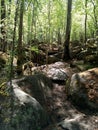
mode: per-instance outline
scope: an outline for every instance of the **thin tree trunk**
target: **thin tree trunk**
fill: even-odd
[[[49,30],[48,37],[48,41],[50,45],[50,8],[51,4],[50,6],[50,0],[49,0],[48,7],[48,32]]]
[[[70,40],[71,26],[71,16],[72,4],[72,0],[68,0],[67,9],[67,20],[66,29],[66,33],[64,45],[64,53],[63,60],[69,60],[70,58],[70,53],[69,48]]]
[[[10,120],[12,124],[13,118],[13,112],[14,102],[13,98],[14,100],[13,96],[13,92],[12,81],[13,76],[14,78],[13,65],[14,54],[15,48],[15,43],[16,29],[17,22],[18,12],[19,4],[19,0],[17,0],[16,7],[15,15],[14,22],[14,26],[13,35],[13,39],[11,51],[11,56],[10,69],[9,78],[11,89],[10,87],[11,99],[11,115]]]
[[[24,6],[24,0],[22,0],[20,6],[20,17],[19,30],[19,38],[18,42],[17,51],[18,55],[17,53],[18,58],[17,63],[18,67],[17,68],[17,72],[18,74],[22,74],[22,66],[24,59],[22,47],[23,45],[22,46],[23,32],[23,20]]]
[[[95,30],[96,30],[95,35],[98,36],[98,22],[96,12],[96,7],[95,2],[97,1],[91,0],[92,4],[93,4],[93,8],[94,18]]]
[[[9,6],[8,13],[10,16],[11,12],[11,4],[12,0],[9,0]]]
[[[58,28],[58,45],[61,45],[61,37],[60,28]]]
[[[33,12],[33,29],[34,35],[33,33],[34,37],[34,40],[36,40],[36,15],[37,9],[36,4],[36,0],[34,0],[34,2],[33,9],[34,7]]]
[[[87,0],[85,0],[85,44],[87,40]]]
[[[6,49],[6,36],[5,25],[6,11],[5,4],[5,0],[1,0],[1,32],[2,36],[1,40],[2,46],[2,51],[4,51],[5,53]]]

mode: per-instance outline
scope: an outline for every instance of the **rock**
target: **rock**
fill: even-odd
[[[82,51],[82,47],[80,46],[75,46],[77,47],[70,48],[70,54],[71,58],[76,58],[78,54]]]
[[[98,40],[98,38],[89,38],[91,39],[87,39],[86,46],[93,48],[93,47],[97,47],[98,45],[97,46]]]
[[[81,115],[75,115],[77,116],[72,119],[66,119],[59,123],[59,127],[60,125],[62,129],[63,128],[65,130],[89,130],[87,129],[91,130],[88,124],[84,124],[81,120]]]
[[[70,54],[71,58],[77,58],[77,55],[82,51],[83,45],[82,43],[77,40],[73,40],[75,41],[70,42],[69,48],[70,50]]]
[[[57,69],[61,68],[64,68],[69,67],[69,64],[64,62],[58,61],[60,62],[56,62],[53,64],[48,65],[48,68],[59,68]]]
[[[36,72],[36,74],[30,76],[26,76],[23,78],[15,80],[16,83],[21,89],[22,90],[27,93],[33,97],[43,106],[47,105],[46,104],[46,97],[48,93],[48,95],[52,93],[50,93],[50,88],[52,88],[52,83],[50,79],[43,74],[39,72]]]
[[[1,51],[0,52],[0,69],[2,69],[5,65],[9,58],[9,57],[10,56],[5,53]]]
[[[37,63],[42,65],[43,64],[44,64],[46,57],[45,53],[41,50],[37,51],[39,52],[32,51],[31,54],[31,61],[32,59],[33,63]]]
[[[52,66],[53,65],[48,66],[50,67],[47,71],[47,76],[51,78],[52,80],[65,81],[63,82],[67,81],[67,80],[72,74],[73,73],[70,67],[68,67],[70,66],[65,64],[65,67],[63,62],[57,62]]]
[[[86,62],[91,62],[97,64],[98,63],[97,58],[98,60],[98,38],[92,38],[88,39],[85,45],[83,50],[78,54],[78,59],[82,59]]]
[[[36,74],[32,76],[27,76],[20,79],[18,79],[12,80],[13,94],[13,101],[11,105],[13,105],[12,109],[10,107],[6,109],[5,107],[2,114],[5,116],[5,119],[4,118],[2,125],[1,123],[0,125],[0,130],[34,130],[43,128],[47,124],[49,120],[48,120],[49,118],[45,108],[46,103],[45,94],[47,94],[49,91],[50,80],[42,74]],[[11,101],[11,97],[7,98],[6,102],[10,103]],[[10,115],[12,115],[11,117],[12,121],[10,123]],[[6,123],[4,120],[9,120]],[[9,88],[10,87],[10,83],[8,83]],[[12,110],[14,111],[12,113],[11,109]]]
[[[73,102],[74,103],[81,107],[82,108],[86,109],[86,108],[98,110],[98,68],[94,68],[83,72],[73,74],[71,80],[70,86],[68,90],[68,95],[70,95]]]
[[[82,60],[73,60],[72,62],[71,60],[70,67],[75,68],[79,69],[78,70],[78,72],[82,71],[86,71],[86,70],[91,68],[95,65],[92,66],[90,63],[86,63]]]
[[[51,68],[50,71],[49,69],[47,73],[48,77],[49,77],[53,80],[66,81],[68,77],[64,70],[63,69]]]
[[[98,55],[96,54],[91,54],[93,55],[89,55],[85,56],[84,61],[87,62],[92,62],[92,64],[98,64],[98,60],[96,59],[98,59]]]
[[[63,51],[60,51],[57,53],[53,55],[58,58],[59,60],[60,58],[59,62],[62,58],[63,56]]]
[[[58,61],[59,61],[61,60],[54,55],[50,55],[49,57],[48,55],[48,64],[54,63]]]
[[[0,51],[0,69],[4,68],[4,67],[9,60],[10,59],[10,55],[7,54],[7,53]],[[17,60],[14,56],[13,61],[13,65],[14,67],[17,66]]]
[[[55,62],[55,63],[47,65],[43,65],[39,67],[36,67],[32,68],[32,73],[37,72],[37,71],[43,73],[49,78],[56,83],[56,82],[59,83],[61,82],[61,84],[64,83],[65,85],[65,80],[66,82],[68,78],[72,76],[73,72],[74,71],[70,68],[70,64],[62,62]]]
[[[31,75],[32,74],[32,70],[31,69],[36,66],[30,61],[26,62],[25,65],[24,63],[22,67],[23,75]]]

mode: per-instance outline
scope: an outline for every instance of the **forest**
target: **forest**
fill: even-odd
[[[98,130],[98,0],[0,0],[0,130]]]

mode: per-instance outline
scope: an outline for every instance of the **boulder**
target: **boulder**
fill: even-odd
[[[59,61],[61,60],[54,55],[50,55],[50,57],[49,55],[47,60],[48,64],[54,63],[58,61]]]
[[[54,62],[56,63],[42,66],[39,67],[34,69],[35,70],[31,69],[34,71],[39,70],[44,73],[46,73],[44,74],[48,76],[46,77],[49,77],[51,80],[56,81],[63,81],[65,84],[65,82],[72,74],[73,73],[71,68],[68,66],[71,66],[67,63],[61,62]]]
[[[59,123],[59,127],[60,125],[62,129],[67,130],[92,130],[90,126],[89,125],[84,123],[81,119],[82,118],[81,115],[76,115],[74,118],[70,119],[66,118],[66,119]]]
[[[66,82],[67,80],[72,74],[73,73],[71,68],[70,68],[68,64],[61,62],[57,62],[53,65],[54,64],[49,65],[47,70],[46,73],[48,77],[55,81],[63,81],[65,84],[65,80]]]
[[[82,51],[82,47],[80,46],[75,46],[77,47],[70,48],[70,54],[71,58],[76,58],[78,54]]]
[[[9,60],[10,59],[10,55],[7,54],[7,53],[0,51],[0,71],[3,67],[4,69],[4,67]],[[17,60],[14,56],[13,61],[13,67],[17,66]]]
[[[52,80],[65,81],[69,78],[68,77],[65,71],[63,70],[65,69],[62,69],[58,68],[60,69],[54,68],[50,68],[52,69],[49,69],[47,73],[48,77],[50,77]]]
[[[52,89],[52,81],[50,79],[40,72],[36,72],[35,74],[28,76],[26,76],[23,78],[15,80],[16,83],[21,89],[22,90],[27,93],[31,96],[35,98],[42,106],[45,106],[46,104],[46,96],[50,94],[51,94],[50,89],[51,87]]]
[[[98,64],[98,59],[97,61],[98,57],[98,54],[93,54],[85,56],[84,61],[87,62],[91,62],[93,64]]]
[[[46,108],[46,96],[50,94],[50,90],[49,92],[51,85],[52,85],[50,80],[44,75],[40,73],[38,73],[31,76],[27,76],[20,79],[16,79],[12,80],[13,94],[12,92],[13,98],[13,99],[10,98],[10,95],[6,100],[6,102],[11,103],[12,107],[12,110],[10,105],[8,109],[8,106],[7,108],[3,107],[2,110],[2,114],[4,118],[3,117],[2,122],[4,123],[0,124],[0,130],[34,130],[43,128],[47,124],[49,120],[47,112],[45,108]],[[9,87],[11,86],[9,81],[8,85]],[[7,119],[7,122],[4,121]],[[10,115],[12,115],[11,118],[10,117]],[[12,119],[11,123],[10,120],[11,119]],[[13,113],[12,111],[13,109]],[[12,101],[12,104],[11,102]]]
[[[2,69],[5,65],[8,59],[9,59],[9,55],[8,55],[5,53],[1,51],[0,52],[0,69]]]
[[[16,105],[14,106],[18,107],[17,113],[17,115],[15,110],[15,112],[16,116],[12,118],[18,118],[18,116],[22,115],[20,116],[24,116],[20,118],[19,116],[19,121],[21,121],[21,119],[23,124],[25,120],[27,124],[27,121],[28,123],[27,125],[30,127],[31,125],[31,128],[35,128],[43,126],[47,123],[47,118],[48,120],[46,112],[37,100],[25,92],[18,86],[16,81],[13,80],[12,83],[13,87],[14,95],[17,100],[16,101]]]
[[[98,60],[98,39],[96,38],[89,38],[91,39],[87,39],[87,41],[85,45],[83,50],[78,54],[78,59],[82,59],[86,62],[91,62],[95,64],[97,64],[98,63],[97,58]]]
[[[36,66],[34,64],[34,63],[30,61],[26,62],[25,65],[24,63],[22,67],[23,75],[31,75],[32,73],[32,72],[31,68]]]
[[[98,110],[98,68],[92,68],[94,69],[90,69],[86,71],[78,73],[76,73],[72,75],[70,85],[68,89],[68,94],[71,98],[73,102],[74,103],[81,107],[82,108],[86,109],[84,108],[86,108]]]

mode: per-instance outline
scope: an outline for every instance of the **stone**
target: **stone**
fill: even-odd
[[[75,115],[77,116],[71,119],[66,119],[59,123],[59,127],[60,125],[62,129],[67,130],[89,130],[87,129],[91,130],[89,125],[88,124],[84,124],[81,120],[81,115]]]
[[[86,71],[78,73],[76,73],[72,75],[70,85],[68,89],[68,95],[72,98],[70,99],[74,102],[73,103],[79,106],[84,109],[88,109],[87,108],[91,109],[98,110],[98,68],[92,68],[94,69],[90,69]]]
[[[54,55],[52,55],[48,56],[48,60],[47,58],[48,64],[54,63],[58,61],[59,61],[61,60]]]
[[[16,83],[21,89],[22,90],[27,93],[31,96],[35,98],[42,106],[45,106],[46,102],[46,97],[48,93],[48,95],[52,93],[50,93],[50,88],[52,88],[52,81],[46,76],[40,72],[36,72],[35,74],[23,77],[23,78],[15,80],[14,82],[16,82]]]
[[[51,68],[47,73],[48,76],[53,80],[55,80],[66,81],[68,77],[64,70],[63,69]]]
[[[7,54],[7,53],[0,51],[0,69],[4,68],[6,64],[9,60],[10,59],[10,55]],[[14,56],[13,61],[13,67],[17,66],[17,60]]]
[[[72,73],[72,69],[71,69],[69,64],[67,63],[66,63],[59,61],[60,62],[56,62],[52,64],[47,65],[43,65],[39,67],[36,67],[32,68],[32,73],[36,72],[37,71],[43,73],[49,78],[52,80],[64,81],[65,82],[68,78],[69,77],[71,76],[73,72]]]
[[[12,109],[10,107],[6,109],[5,107],[4,110],[1,111],[4,113],[2,113],[5,117],[5,119],[1,121],[4,123],[0,124],[0,130],[33,130],[40,129],[47,125],[47,124],[49,120],[48,114],[45,108],[46,102],[46,97],[45,97],[48,92],[50,92],[48,87],[51,87],[48,85],[51,85],[50,81],[45,75],[38,73],[31,76],[26,76],[22,78],[18,79],[16,79],[12,80],[11,85],[9,81],[8,83],[8,87],[10,88],[12,84],[13,90],[12,92],[13,98],[11,101],[10,95],[6,100],[6,102],[11,103],[12,100],[13,101],[11,105],[13,105]],[[12,121],[10,123],[10,116],[11,114],[11,119]],[[7,119],[8,120],[7,122],[3,121]],[[11,109],[12,110],[14,111],[12,113]]]

